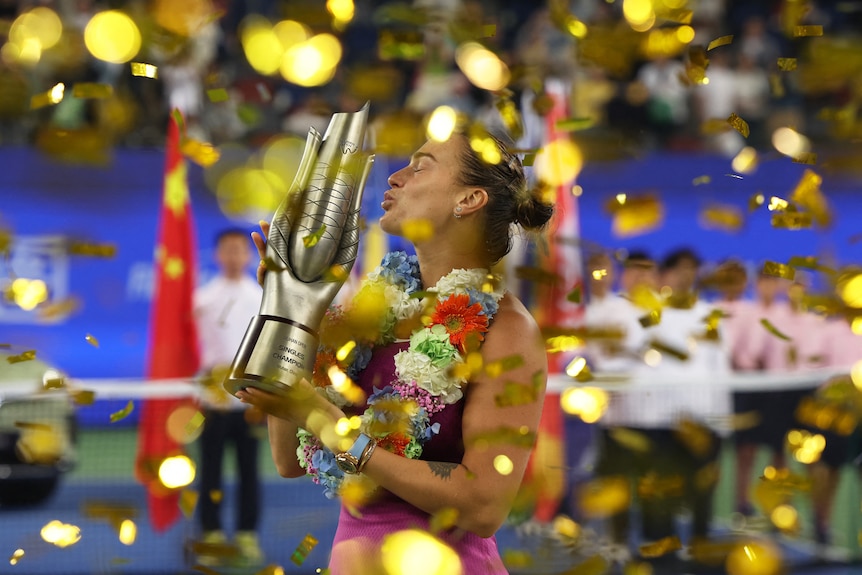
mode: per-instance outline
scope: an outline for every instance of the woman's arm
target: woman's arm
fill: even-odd
[[[304,476],[306,472],[299,464],[297,453],[299,442],[297,435],[297,426],[283,419],[269,415],[267,419],[267,425],[272,458],[278,472],[283,477],[292,478]]]
[[[456,526],[483,537],[489,537],[496,532],[508,516],[523,477],[536,434],[543,404],[547,374],[546,352],[538,327],[529,313],[517,299],[509,295],[501,301],[499,311],[481,349],[484,365],[519,354],[523,361],[520,366],[495,376],[484,373],[471,379],[465,390],[465,406],[462,423],[465,453],[461,464],[407,459],[381,449],[375,450],[362,472],[379,485],[420,509],[432,514],[448,508],[457,511]],[[518,393],[506,391],[516,384]]]

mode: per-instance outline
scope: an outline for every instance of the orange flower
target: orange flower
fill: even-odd
[[[334,352],[328,349],[323,349],[317,353],[313,370],[312,379],[312,383],[317,387],[326,387],[332,384],[328,375],[329,368],[334,365],[338,365],[338,361]]]
[[[484,340],[483,334],[488,330],[488,317],[482,314],[482,308],[480,303],[469,304],[470,298],[467,294],[454,294],[447,299],[439,301],[431,318],[432,324],[439,324],[444,326],[452,344],[459,349],[461,353],[465,353],[465,342],[469,336],[474,336],[480,341]]]

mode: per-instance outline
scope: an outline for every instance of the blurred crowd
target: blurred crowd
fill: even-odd
[[[408,3],[356,0],[351,21],[334,32],[343,45],[343,57],[332,80],[313,89],[296,86],[275,75],[261,75],[249,65],[240,38],[243,22],[254,13],[275,22],[288,18],[305,23],[311,30],[333,32],[333,20],[324,2],[185,0],[171,3],[158,0],[0,0],[0,43],[16,17],[35,6],[51,7],[64,23],[63,39],[34,64],[22,65],[5,50],[0,61],[0,145],[38,144],[54,130],[89,130],[112,145],[131,147],[160,146],[171,109],[183,110],[191,134],[217,145],[230,141],[256,145],[279,133],[305,134],[310,125],[324,127],[332,111],[356,108],[369,99],[382,131],[378,145],[396,153],[414,148],[421,120],[437,106],[447,104],[474,117],[500,122],[496,104],[502,96],[472,86],[455,62],[455,49],[465,40],[478,40],[498,54],[513,73],[506,95],[519,106],[529,131],[529,116],[544,113],[543,87],[548,78],[561,79],[568,88],[570,115],[584,126],[575,134],[599,157],[645,149],[708,150],[731,156],[745,146],[768,148],[773,129],[789,125],[816,142],[842,141],[860,135],[856,109],[862,95],[861,2],[702,0],[581,0],[537,2],[504,2],[500,0],[418,0]],[[142,31],[143,45],[134,60],[158,66],[158,78],[133,77],[127,64],[110,64],[93,58],[83,46],[83,30],[94,13],[117,8],[129,13]],[[95,82],[113,86],[111,99],[64,98],[58,105],[31,110],[30,99],[58,83]],[[625,6],[652,6],[657,16],[649,29],[634,30]],[[732,113],[744,119],[751,130],[747,139],[725,122]],[[796,26],[822,26],[822,35],[794,36]],[[208,98],[210,90],[226,90],[228,98]]]
[[[646,382],[611,395],[601,420],[595,471],[604,478],[624,477],[634,481],[640,498],[641,522],[636,531],[647,540],[658,540],[676,534],[675,516],[684,508],[691,514],[691,537],[705,539],[709,536],[714,494],[718,479],[718,459],[723,441],[731,441],[735,451],[735,510],[742,524],[763,515],[781,532],[798,532],[799,524],[782,523],[773,512],[783,500],[763,496],[769,481],[799,465],[807,477],[814,519],[809,536],[826,545],[833,541],[831,517],[839,472],[846,465],[862,466],[862,443],[858,426],[858,399],[840,400],[859,395],[847,377],[834,378],[828,374],[848,373],[862,357],[862,337],[847,310],[815,295],[810,277],[767,262],[755,269],[741,260],[732,259],[707,266],[694,250],[684,247],[658,258],[638,249],[616,255],[595,250],[586,259],[587,301],[582,325],[588,334],[585,355],[591,373],[608,381],[633,376]],[[623,544],[629,541],[630,519],[628,509],[612,519],[614,539]],[[729,384],[733,374],[762,374],[758,386],[749,388]],[[770,466],[766,471],[754,468],[758,449],[768,449]],[[787,379],[806,373],[817,374],[803,385],[794,385]],[[755,471],[759,477],[759,487],[753,490]]]

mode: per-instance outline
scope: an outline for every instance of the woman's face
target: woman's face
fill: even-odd
[[[465,142],[462,136],[454,136],[445,142],[428,141],[418,151],[414,153],[408,166],[392,174],[388,179],[390,189],[385,192],[382,205],[384,213],[379,221],[381,227],[385,232],[395,235],[402,235],[405,225],[409,227],[413,222],[424,221],[430,224],[435,234],[440,232],[454,217],[455,200],[454,192],[461,188],[456,182],[456,175],[461,166],[459,155]]]

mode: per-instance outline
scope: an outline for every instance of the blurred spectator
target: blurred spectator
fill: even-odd
[[[660,147],[667,147],[672,139],[680,133],[690,118],[690,89],[683,79],[685,75],[685,67],[680,60],[660,57],[645,64],[638,72],[637,79],[646,88],[649,95],[647,106],[647,117],[650,129],[657,139]]]
[[[735,72],[735,93],[736,113],[748,123],[751,132],[747,140],[747,144],[761,151],[770,144],[770,137],[767,130],[767,121],[769,113],[771,89],[767,72],[757,65],[756,61],[745,52],[741,51],[737,55],[737,64]]]
[[[731,53],[728,47],[720,47],[709,52],[710,61],[706,73],[708,83],[697,86],[694,93],[697,111],[696,117],[699,124],[725,121],[734,113],[741,115],[738,110],[738,85],[735,71],[731,65]],[[715,152],[731,158],[745,145],[745,139],[738,131],[725,124],[724,129],[706,136],[706,148]]]

